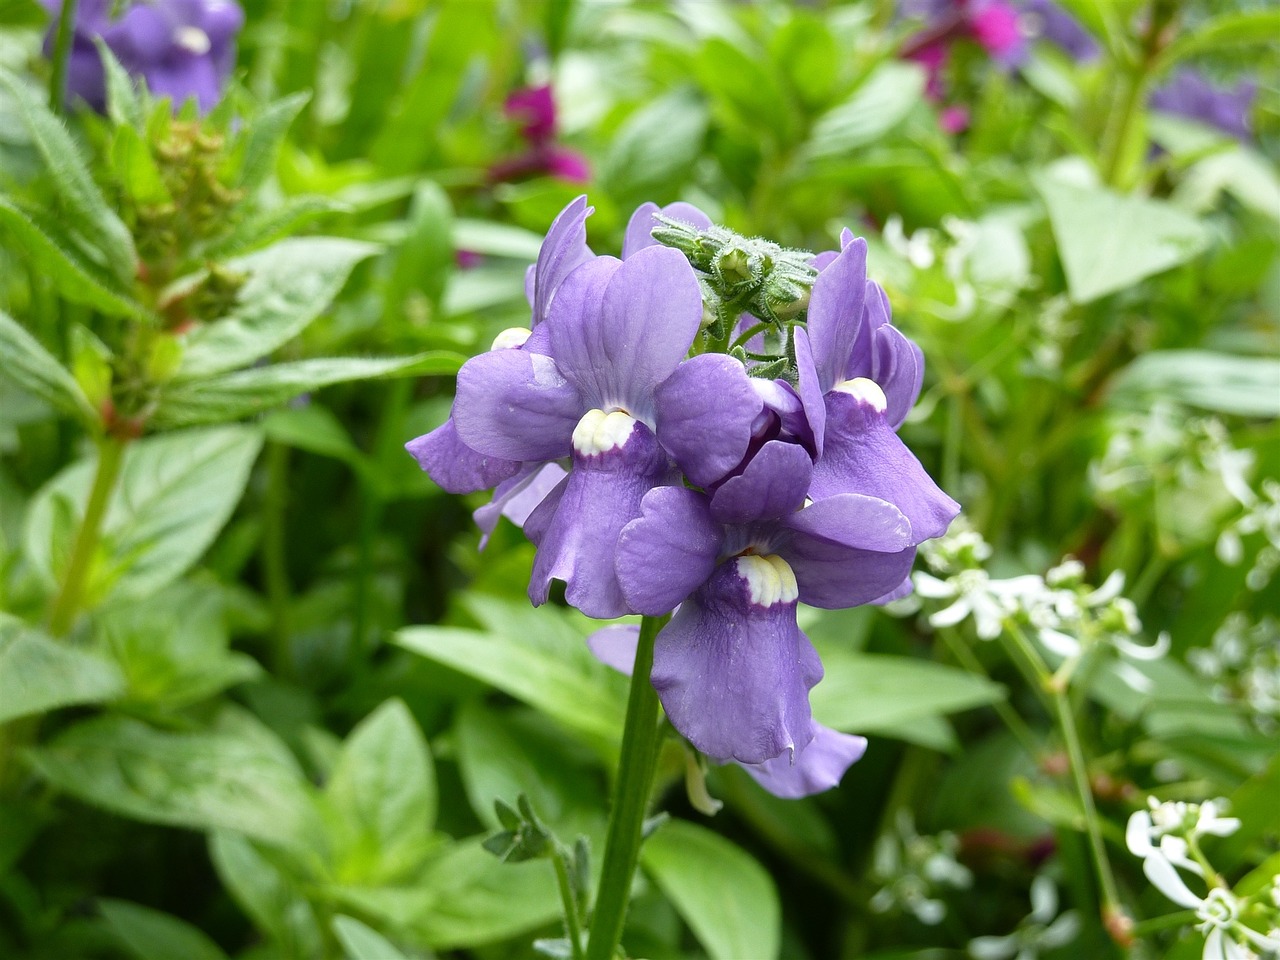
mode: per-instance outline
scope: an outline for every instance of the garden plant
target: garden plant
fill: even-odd
[[[1263,0],[635,0],[0,0],[0,956],[38,960],[391,960],[437,958],[851,960],[1280,958],[1280,10]]]

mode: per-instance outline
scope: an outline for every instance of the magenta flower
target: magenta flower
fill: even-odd
[[[202,114],[217,104],[235,61],[235,38],[244,23],[244,13],[234,0],[155,0],[124,3],[116,16],[112,0],[82,0],[78,6],[68,70],[68,98],[78,97],[100,112],[106,106],[104,69],[93,38],[100,36],[128,73],[142,77],[152,95],[172,98],[175,110],[194,97]],[[46,54],[52,50],[56,19],[61,10],[61,0],[41,0],[55,19],[45,39]]]
[[[516,156],[499,162],[491,168],[489,175],[492,181],[507,181],[529,176],[548,175],[573,183],[586,183],[591,176],[589,163],[581,153],[562,146],[557,142],[558,124],[552,88],[549,84],[521,89],[511,94],[504,103],[504,111],[509,118],[518,123],[521,135],[526,143],[525,149]]]

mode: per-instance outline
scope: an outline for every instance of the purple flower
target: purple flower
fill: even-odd
[[[842,733],[827,727],[813,720],[807,744],[791,755],[785,752],[772,759],[756,764],[734,762],[743,768],[769,792],[782,798],[795,799],[825,791],[838,785],[847,769],[865,754],[867,742],[864,737]],[[638,627],[626,623],[602,628],[588,638],[588,645],[601,661],[627,675],[632,673],[638,640]]]
[[[1077,19],[1052,0],[1019,0],[1020,22],[1023,32],[1032,39],[1043,39],[1061,48],[1075,61],[1084,62],[1096,58],[1100,51],[1099,45]]]
[[[541,462],[570,458],[569,474],[529,516],[524,529],[538,547],[529,595],[536,605],[546,600],[552,578],[565,581],[568,601],[592,617],[615,617],[629,612],[613,572],[613,549],[620,529],[639,512],[639,503],[649,488],[678,479],[654,432],[657,414],[654,392],[689,351],[702,321],[701,293],[691,267],[681,254],[666,247],[648,247],[623,261],[608,257],[594,257],[578,265],[557,288],[544,319],[521,350],[494,351],[472,359],[460,370],[453,418],[461,443],[482,454],[514,461]]]
[[[148,90],[158,97],[171,97],[175,110],[194,97],[202,114],[217,104],[235,61],[235,37],[244,23],[244,13],[234,0],[155,0],[127,3],[119,17],[112,17],[113,0],[82,0],[78,6],[68,69],[68,97],[79,97],[101,112],[105,106],[105,74],[94,39],[100,36],[128,72],[145,80]],[[41,0],[55,19],[45,39],[46,54],[51,52],[62,0]]]
[[[1015,67],[1026,61],[1027,49],[1016,9],[1007,0],[908,0],[901,4],[901,11],[909,16],[923,16],[926,20],[925,28],[906,40],[900,52],[900,57],[919,63],[925,68],[927,76],[926,94],[933,100],[942,100],[946,92],[942,75],[950,60],[951,49],[957,42],[968,41],[980,46],[991,59],[1006,67]]]
[[[459,437],[452,413],[442,426],[407,443],[405,447],[437,484],[448,492],[462,495],[499,486],[492,503],[476,511],[476,520],[484,534],[483,544],[502,515],[521,525],[543,496],[533,496],[550,492],[547,481],[560,478],[550,465],[544,471],[542,462],[531,464],[481,453],[466,445]],[[537,334],[553,298],[561,283],[577,266],[594,256],[586,243],[585,222],[592,210],[581,195],[569,204],[554,221],[540,249],[539,257],[526,273],[526,292],[532,312],[530,330],[515,328],[500,333],[491,350],[537,349],[543,339]]]
[[[1247,142],[1252,139],[1250,116],[1257,91],[1257,85],[1249,81],[1241,81],[1231,88],[1216,87],[1199,72],[1189,68],[1182,68],[1168,81],[1151,94],[1150,103],[1152,108],[1202,122],[1218,129],[1239,140]]]
[[[801,750],[813,735],[807,693],[822,677],[822,667],[813,648],[796,623],[797,602],[824,608],[843,608],[875,600],[902,584],[915,557],[910,524],[892,503],[857,494],[844,494],[805,505],[811,462],[801,446],[772,440],[754,457],[748,469],[709,495],[680,486],[657,487],[643,497],[640,516],[623,527],[616,553],[618,580],[630,608],[654,616],[680,607],[656,638],[652,682],[673,725],[701,751],[714,759],[758,763]]]

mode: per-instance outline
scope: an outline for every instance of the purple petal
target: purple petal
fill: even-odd
[[[669,478],[668,462],[648,427],[637,420],[623,443],[601,453],[585,455],[575,450],[570,476],[529,515],[525,530],[538,545],[528,596],[536,606],[548,600],[551,579],[565,581],[567,602],[591,617],[607,619],[635,612],[627,605],[615,569],[615,551],[622,528],[641,514],[640,505],[645,494]]]
[[[820,273],[813,287],[808,313],[807,329],[820,386],[823,394],[842,379],[863,317],[866,281],[866,240],[858,239],[844,248],[836,259]]]
[[[824,393],[807,333],[803,328],[796,327],[793,335],[798,377],[797,391],[812,440],[815,459],[822,460],[826,429],[826,410],[823,398]]]
[[[705,487],[714,483],[736,468],[747,454],[756,421],[764,405],[746,370],[738,360],[723,354],[702,354],[680,364],[656,390],[657,430],[659,440],[695,484]]]
[[[491,488],[517,473],[521,466],[520,462],[481,454],[464,444],[458,436],[452,416],[440,427],[407,443],[406,448],[432,480],[447,492],[454,494],[465,494]]]
[[[623,528],[617,545],[616,570],[627,603],[634,611],[655,616],[671,611],[712,575],[723,540],[723,529],[711,518],[706,496],[681,486],[665,486],[648,491],[641,504],[641,515]]]
[[[817,500],[798,512],[785,518],[780,525],[786,529],[807,538],[817,538],[847,547],[885,553],[895,553],[915,545],[910,523],[895,505],[884,500],[859,494],[846,493]]]
[[[744,764],[743,768],[763,787],[777,797],[795,799],[825,791],[838,785],[847,769],[861,758],[866,750],[867,742],[864,737],[841,733],[814,722],[812,739],[806,747],[792,758],[784,754],[760,764],[750,765]]]
[[[886,324],[877,330],[874,336],[872,380],[881,386],[887,400],[886,417],[891,429],[898,430],[917,400],[923,383],[924,361],[923,354],[919,347],[891,325]]]
[[[801,507],[808,492],[813,460],[801,445],[779,440],[766,443],[752,458],[743,472],[726,480],[715,492],[711,501],[711,514],[723,524],[746,524],[761,520],[775,519],[793,513]]]
[[[942,535],[959,511],[959,505],[940,490],[887,422],[882,396],[853,395],[838,389],[827,393],[827,426],[823,456],[815,465],[810,496],[820,499],[846,493],[858,493],[890,501],[910,520],[913,544]]]
[[[629,220],[624,237],[621,257],[626,260],[639,250],[658,243],[652,236],[651,231],[657,224],[652,215],[659,212],[668,217],[689,224],[699,230],[707,230],[711,225],[711,219],[694,205],[683,202],[676,202],[660,209],[657,205],[651,202],[645,202],[638,207]]]
[[[738,568],[742,560],[762,560],[752,557],[723,563],[703,587],[686,600],[656,639],[652,682],[674,727],[699,750],[713,759],[760,763],[805,747],[812,737],[808,690],[822,678],[822,666],[813,647],[795,623],[796,602],[780,599],[766,607],[752,601],[751,587]]]
[[[649,420],[653,417],[653,393],[685,357],[703,319],[701,292],[692,268],[682,254],[670,248],[656,246],[643,249],[615,269],[599,299],[574,301],[572,311],[561,312],[557,304],[549,321],[553,354],[568,377],[578,383],[596,407],[624,409],[640,419]],[[586,271],[591,264],[574,272],[564,286],[564,291]],[[591,293],[598,285],[598,277],[592,278]]]
[[[452,416],[462,442],[479,452],[512,460],[527,461],[553,460],[570,454],[572,433],[586,406],[575,387],[567,381],[550,358],[524,350],[507,349],[491,351],[472,358],[459,370],[456,396]]]
[[[478,549],[484,549],[500,517],[504,516],[518,526],[523,527],[531,514],[568,474],[558,463],[526,464],[520,473],[499,484],[490,503],[473,511],[473,519],[482,532]]]
[[[639,624],[611,624],[595,631],[586,640],[588,647],[598,660],[628,677],[633,673],[639,637]]]
[[[898,586],[884,595],[868,602],[875,605],[884,605],[911,595],[914,588],[913,582],[909,574]]]
[[[526,288],[533,309],[532,326],[536,327],[546,319],[548,309],[559,287],[575,268],[594,256],[586,243],[585,221],[595,209],[588,205],[585,195],[576,198],[564,208],[552,223],[543,242],[530,276],[526,276]]]

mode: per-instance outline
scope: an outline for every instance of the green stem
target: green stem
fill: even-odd
[[[1055,678],[1017,623],[1007,622],[1005,634],[1011,638],[1023,662],[1030,667],[1031,677],[1042,696],[1047,696],[1066,749],[1074,788],[1084,816],[1087,839],[1101,891],[1104,916],[1120,912],[1122,907],[1116,884],[1106,852],[1098,814],[1089,779],[1087,762],[1072,708],[1068,689],[1055,683]]]
[[[637,865],[644,821],[661,741],[658,697],[650,681],[655,638],[670,616],[646,617],[642,620],[629,696],[615,794],[609,820],[600,885],[591,922],[587,960],[611,960],[622,934],[633,875]]]
[[[992,704],[994,710],[1011,733],[1031,758],[1037,757],[1040,752],[1040,747],[1029,726],[1011,706],[1006,699],[999,699]],[[971,674],[989,678],[989,674],[976,656],[961,638],[957,637],[951,628],[942,628],[939,634],[958,663]]]
[[[1135,939],[1144,939],[1152,934],[1166,929],[1188,925],[1195,922],[1197,918],[1195,911],[1191,910],[1186,910],[1136,923],[1132,929],[1132,934]]]
[[[101,536],[102,525],[121,467],[126,441],[120,438],[108,435],[99,442],[97,463],[84,517],[76,537],[63,583],[51,609],[49,620],[49,631],[55,637],[67,634],[82,603],[84,589]]]
[[[581,922],[579,917],[577,899],[574,895],[567,868],[565,851],[558,842],[552,859],[554,865],[565,917],[568,937],[570,941],[572,960],[584,960],[581,931]]]
[[[50,109],[60,115],[65,112],[66,100],[66,81],[78,4],[80,0],[64,0],[57,23],[52,62],[52,72],[50,84]]]

